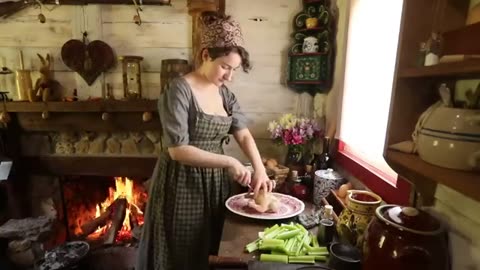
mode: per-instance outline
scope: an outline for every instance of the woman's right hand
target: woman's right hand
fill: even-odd
[[[229,158],[231,158],[230,162],[230,166],[228,167],[228,171],[232,178],[241,185],[246,186],[250,185],[251,179],[251,173],[241,162],[236,159],[232,157]]]

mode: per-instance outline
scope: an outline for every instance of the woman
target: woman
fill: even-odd
[[[200,53],[201,63],[199,68],[183,77],[174,80],[161,96],[159,100],[159,112],[163,130],[163,140],[165,149],[161,154],[152,178],[143,234],[140,246],[136,270],[183,269],[208,269],[208,256],[218,251],[223,223],[224,203],[229,194],[229,177],[244,186],[252,187],[256,195],[260,189],[271,191],[274,183],[268,179],[254,140],[246,125],[246,120],[233,93],[224,86],[224,82],[231,81],[234,71],[241,67],[246,72],[250,67],[248,54],[243,47],[243,39],[239,25],[228,17],[213,13],[203,15],[203,31],[201,39],[202,49]],[[249,170],[236,159],[223,154],[222,144],[228,141],[228,133],[232,134],[253,165],[255,171],[252,177]]]

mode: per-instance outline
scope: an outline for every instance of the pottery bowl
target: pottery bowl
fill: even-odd
[[[473,110],[443,107],[438,108],[434,109],[432,113],[426,118],[424,124],[422,128],[428,130],[447,134],[458,135],[464,135],[468,136],[475,135],[480,136],[480,110]]]
[[[421,129],[417,139],[417,147],[420,158],[425,161],[434,165],[447,168],[461,170],[480,170],[480,133],[473,135],[467,135],[449,134],[442,132],[425,129]]]

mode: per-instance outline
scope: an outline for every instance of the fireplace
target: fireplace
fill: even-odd
[[[62,208],[63,214],[63,222],[66,228],[66,239],[85,240],[95,246],[105,244],[134,245],[139,241],[141,228],[143,224],[143,216],[147,199],[147,193],[142,181],[137,180],[126,177],[71,176],[64,178],[62,186],[63,192]]]
[[[47,216],[52,219],[53,224],[47,239],[40,240],[45,251],[49,251],[69,241],[87,241],[91,247],[90,254],[95,257],[94,261],[105,261],[106,265],[116,258],[122,257],[130,267],[135,260],[134,255],[139,240],[147,198],[146,182],[150,177],[162,146],[160,137],[161,129],[156,112],[157,101],[152,100],[140,100],[136,101],[106,101],[48,102],[49,115],[48,119],[42,119],[42,110],[45,110],[45,104],[29,103],[8,103],[8,110],[13,118],[2,140],[9,148],[8,156],[14,159],[14,172],[8,182],[13,186],[8,195],[22,212],[8,214],[12,218],[26,218]],[[19,253],[31,252],[23,241],[18,241]],[[152,112],[153,119],[146,121],[141,116],[146,112]],[[106,120],[102,117],[106,112],[111,116]],[[32,259],[26,260],[22,257],[25,264],[31,263]]]

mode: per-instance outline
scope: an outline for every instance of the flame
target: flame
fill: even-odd
[[[141,194],[134,195],[134,181],[126,177],[115,177],[115,188],[109,188],[109,195],[107,199],[96,207],[96,212],[95,217],[99,217],[116,199],[121,198],[126,198],[128,206],[126,210],[125,218],[123,222],[121,230],[119,230],[118,234],[117,239],[123,239],[131,237],[131,222],[130,218],[133,208],[138,217],[136,217],[138,225],[143,225],[143,213],[137,205],[137,203],[140,198]],[[95,234],[102,233],[106,231],[109,225],[99,228],[95,232]]]

